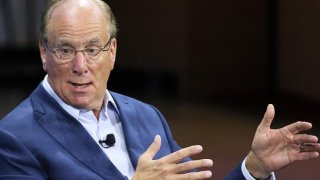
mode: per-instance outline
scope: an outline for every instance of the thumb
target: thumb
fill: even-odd
[[[156,135],[153,142],[143,154],[142,156],[147,159],[153,159],[155,155],[156,155],[159,150],[161,146],[161,137],[158,135]]]
[[[272,122],[274,118],[275,114],[275,110],[273,105],[271,104],[270,103],[267,107],[266,111],[262,120],[259,126],[258,125],[258,129],[265,129],[269,130]]]

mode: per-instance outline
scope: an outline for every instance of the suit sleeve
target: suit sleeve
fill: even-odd
[[[0,129],[0,180],[4,179],[9,180],[41,180],[46,178],[39,163],[28,149],[21,143],[10,133],[4,130]]]
[[[223,179],[225,180],[246,180],[246,179],[243,174],[241,168],[241,164],[243,163],[241,163],[234,169],[233,170],[228,176]]]
[[[249,172],[245,166],[245,163],[246,159],[245,159],[224,179],[226,180],[256,180]],[[274,180],[276,179],[275,176],[274,172],[273,171],[267,180]]]

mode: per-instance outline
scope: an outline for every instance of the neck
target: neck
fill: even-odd
[[[101,110],[104,106],[105,102],[104,104],[104,100],[101,105],[101,106],[98,107],[100,108],[92,109],[92,111],[95,116],[98,122],[99,120],[99,118]]]
[[[99,121],[99,117],[101,109],[97,110],[92,110],[92,111],[95,116],[97,120],[98,121]]]

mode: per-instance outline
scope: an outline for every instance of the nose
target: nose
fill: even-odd
[[[87,62],[85,57],[83,53],[81,51],[77,51],[75,54],[74,61],[73,60],[73,65],[72,69],[74,74],[78,74],[80,75],[88,72]]]

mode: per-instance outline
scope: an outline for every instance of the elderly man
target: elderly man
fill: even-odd
[[[211,167],[213,162],[209,159],[192,160],[188,157],[202,152],[202,146],[196,145],[181,149],[174,140],[165,119],[155,107],[126,96],[107,90],[107,84],[110,73],[114,67],[117,47],[115,19],[108,5],[100,0],[56,0],[49,2],[48,7],[43,16],[40,31],[40,41],[39,45],[43,67],[47,74],[44,79],[29,97],[19,105],[0,122],[0,178],[23,179],[158,179],[209,179],[212,175],[211,170],[196,170]],[[311,124],[306,122],[298,122],[277,130],[270,129],[270,125],[274,116],[274,107],[270,104],[262,121],[257,130],[252,146],[252,150],[247,157],[227,178],[231,179],[274,178],[273,172],[297,160],[317,158],[319,147],[316,136],[297,134],[311,128]],[[298,147],[304,143],[309,143],[304,149]]]

